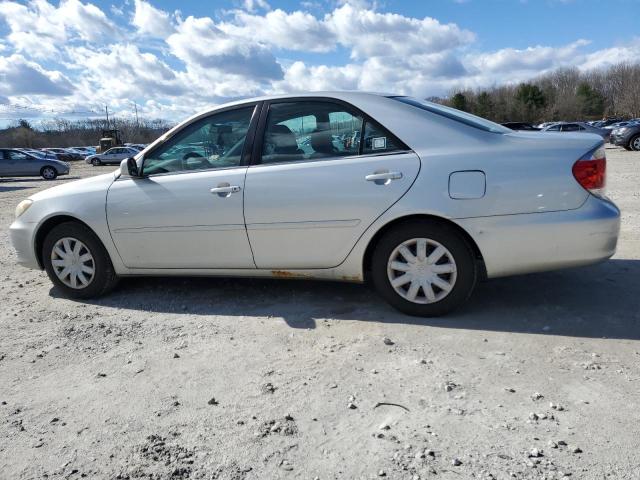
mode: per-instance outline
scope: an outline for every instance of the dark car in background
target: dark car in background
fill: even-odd
[[[512,130],[521,131],[538,131],[541,129],[528,122],[506,122],[501,124],[502,125]]]
[[[610,137],[610,143],[624,148],[627,150],[631,150],[640,151],[640,123],[634,123],[612,130]]]
[[[39,157],[17,149],[12,149],[4,148],[0,150],[0,177],[40,176],[47,180],[54,180],[57,176],[69,174],[70,169],[69,164],[61,161],[44,157]]]
[[[42,151],[45,152],[55,153],[59,160],[66,162],[70,161],[77,160],[77,158],[69,152],[66,150],[62,148],[43,148]]]

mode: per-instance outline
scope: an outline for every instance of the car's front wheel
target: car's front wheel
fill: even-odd
[[[640,135],[637,135],[630,139],[629,145],[633,151],[640,151]]]
[[[473,250],[464,237],[453,228],[439,222],[425,220],[402,224],[383,235],[377,245],[373,254],[371,269],[373,283],[382,296],[393,306],[407,315],[430,317],[443,315],[458,307],[471,296],[478,278],[478,264]]]
[[[105,294],[115,286],[117,279],[113,266],[106,250],[97,236],[88,227],[76,222],[65,222],[53,228],[47,235],[43,244],[42,256],[45,269],[51,281],[63,291],[65,295],[74,298],[91,298]]]
[[[42,177],[46,180],[53,180],[57,178],[58,174],[58,173],[55,168],[48,166],[46,166],[41,169],[40,173]]]
[[[101,164],[101,162],[99,158],[93,158],[91,161],[92,165],[95,166],[100,166]]]

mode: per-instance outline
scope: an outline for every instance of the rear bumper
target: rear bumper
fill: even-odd
[[[587,201],[578,209],[566,211],[499,216],[456,220],[460,225],[468,231],[477,243],[484,259],[488,277],[494,277],[551,270],[586,265],[606,260],[615,253],[620,225],[620,212],[612,202],[589,195]]]

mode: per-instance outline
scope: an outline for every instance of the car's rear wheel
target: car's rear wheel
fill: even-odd
[[[55,168],[48,166],[46,166],[41,169],[40,173],[42,177],[46,180],[53,180],[57,178],[58,174],[58,173]]]
[[[93,158],[91,161],[92,165],[95,166],[100,166],[101,164],[101,163],[100,159],[96,158]]]
[[[106,250],[96,235],[88,227],[76,222],[65,222],[53,228],[47,235],[43,244],[42,258],[47,273],[52,282],[64,292],[66,296],[74,298],[90,298],[102,295],[111,290],[118,281],[110,259]]]
[[[640,135],[635,135],[637,136],[632,137],[629,143],[630,148],[635,151],[640,151]]]
[[[439,222],[425,220],[403,224],[384,234],[376,246],[373,255],[371,268],[373,282],[379,292],[392,306],[409,315],[429,317],[443,315],[458,307],[470,297],[478,278],[478,266],[473,250],[464,237],[453,228]]]

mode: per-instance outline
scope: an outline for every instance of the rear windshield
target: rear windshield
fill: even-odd
[[[477,116],[455,109],[434,103],[406,96],[394,96],[390,98],[435,114],[443,116],[452,120],[460,122],[469,126],[493,133],[510,133],[512,130],[493,122]]]

